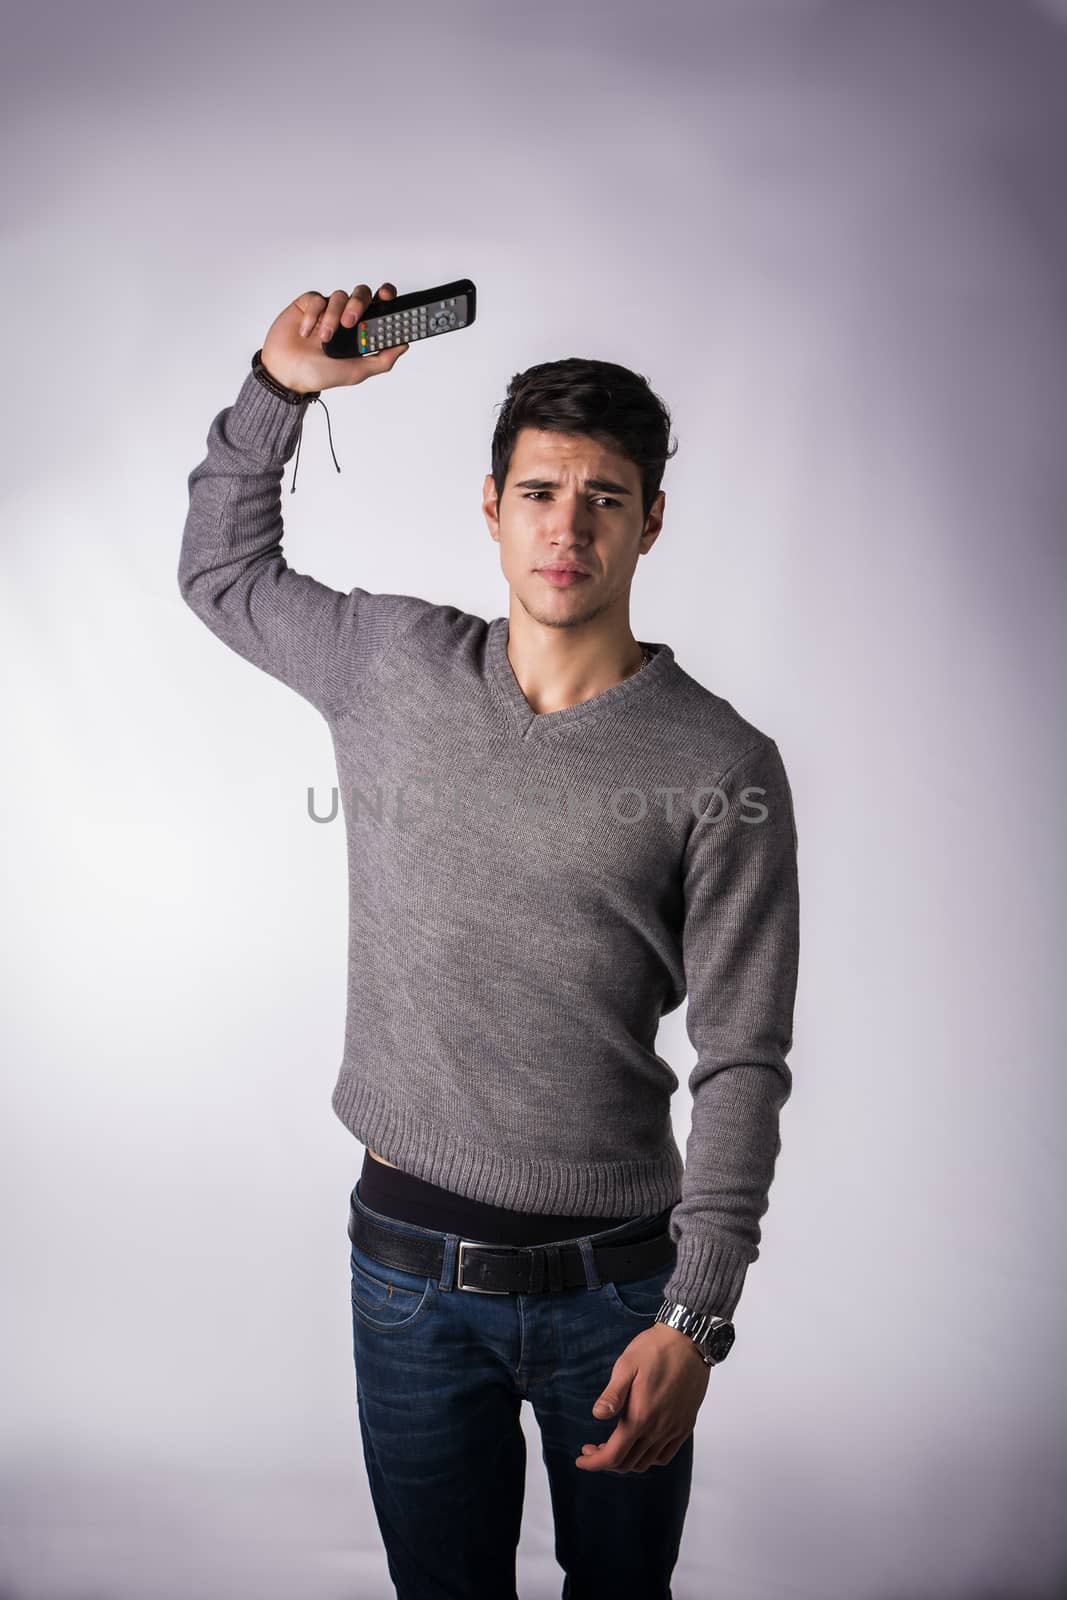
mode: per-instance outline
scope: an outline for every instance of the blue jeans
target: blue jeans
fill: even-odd
[[[591,1410],[619,1355],[636,1335],[653,1324],[673,1262],[642,1279],[619,1284],[598,1282],[591,1243],[622,1242],[636,1224],[624,1223],[580,1240],[587,1286],[537,1294],[486,1294],[455,1289],[456,1237],[386,1217],[364,1206],[355,1188],[352,1207],[396,1232],[449,1242],[441,1281],[388,1267],[351,1246],[352,1320],[358,1415],[370,1491],[398,1600],[516,1600],[516,1558],[525,1483],[526,1445],[519,1419],[521,1401],[529,1399],[539,1426],[554,1518],[556,1557],[564,1573],[562,1600],[668,1600],[690,1494],[694,1437],[690,1435],[669,1463],[637,1473],[586,1472],[574,1465],[583,1444],[607,1441],[618,1419],[595,1419]]]

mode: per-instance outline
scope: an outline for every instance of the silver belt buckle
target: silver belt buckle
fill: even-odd
[[[498,1290],[480,1288],[472,1285],[467,1285],[463,1282],[464,1260],[464,1251],[470,1249],[500,1249],[501,1247],[473,1241],[460,1241],[459,1245],[456,1287],[467,1292],[474,1292],[488,1294],[508,1294],[512,1291],[504,1289]]]

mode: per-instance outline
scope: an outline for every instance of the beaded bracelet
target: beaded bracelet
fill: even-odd
[[[251,368],[253,375],[273,394],[290,404],[297,404],[307,401],[313,401],[319,398],[321,391],[302,393],[283,386],[267,371],[261,360],[262,346],[252,357]]]

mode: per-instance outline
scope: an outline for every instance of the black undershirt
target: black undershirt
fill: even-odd
[[[565,1216],[541,1213],[523,1213],[475,1201],[376,1160],[366,1150],[358,1187],[358,1198],[370,1209],[388,1217],[438,1231],[456,1233],[462,1238],[500,1244],[529,1245],[603,1232],[633,1218]]]

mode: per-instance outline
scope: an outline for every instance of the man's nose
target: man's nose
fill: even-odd
[[[586,541],[591,530],[591,517],[583,499],[577,496],[570,500],[558,500],[553,510],[552,529],[554,536],[558,537],[568,533]]]

